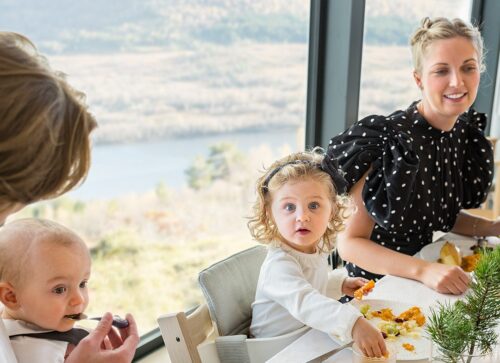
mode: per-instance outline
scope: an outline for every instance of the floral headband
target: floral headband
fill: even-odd
[[[347,192],[347,188],[348,184],[343,175],[343,171],[339,170],[338,163],[338,159],[333,159],[327,160],[325,157],[320,164],[306,160],[299,160],[291,161],[277,167],[269,173],[262,186],[262,190],[264,194],[268,192],[268,186],[271,179],[284,167],[288,165],[308,164],[314,166],[330,175],[333,183],[338,194],[343,194]]]

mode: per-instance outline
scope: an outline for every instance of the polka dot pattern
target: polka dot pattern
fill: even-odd
[[[486,116],[471,109],[458,118],[452,130],[443,131],[433,127],[419,114],[415,102],[407,109],[397,111],[388,116],[368,116],[355,124],[343,133],[331,139],[327,154],[328,159],[337,159],[351,188],[372,167],[366,179],[362,194],[365,207],[376,223],[371,236],[373,241],[393,250],[412,255],[432,241],[432,232],[437,230],[450,231],[460,210],[477,207],[483,202],[492,183],[493,171],[493,156],[491,146],[484,136]],[[351,276],[362,276],[366,278],[381,278],[349,263],[347,267]]]

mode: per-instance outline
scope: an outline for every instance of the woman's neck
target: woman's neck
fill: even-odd
[[[437,129],[448,132],[454,128],[457,119],[459,115],[447,117],[436,114],[430,111],[430,107],[426,107],[424,101],[419,101],[416,107],[420,115],[424,117],[428,124]]]

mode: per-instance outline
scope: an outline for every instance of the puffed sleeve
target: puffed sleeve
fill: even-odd
[[[484,133],[487,121],[485,114],[477,112],[471,109],[467,114],[468,120],[468,137],[465,148],[463,168],[463,208],[473,208],[477,207],[485,200],[491,186],[493,178],[494,163],[494,159],[492,147],[489,141],[485,138]]]
[[[331,139],[326,155],[327,161],[337,159],[348,183],[348,191],[370,169],[362,192],[362,196],[367,210],[375,221],[383,227],[388,227],[400,220],[400,218],[410,199],[410,193],[403,192],[403,189],[412,191],[419,164],[418,158],[412,149],[411,140],[407,133],[394,129],[390,119],[382,116],[369,116],[354,125],[343,133]]]

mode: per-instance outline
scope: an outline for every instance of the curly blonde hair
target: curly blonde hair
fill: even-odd
[[[0,213],[8,210],[18,203],[24,205],[40,200],[58,196],[78,185],[86,177],[90,164],[90,133],[98,124],[89,112],[85,103],[85,95],[71,87],[66,81],[63,74],[52,70],[45,59],[28,39],[19,34],[0,31]]]
[[[457,37],[462,37],[468,39],[474,47],[477,53],[481,71],[485,70],[484,61],[484,50],[483,39],[478,28],[457,18],[451,20],[443,17],[438,17],[433,19],[425,17],[410,39],[413,62],[415,70],[419,73],[422,71],[422,60],[425,55],[426,48],[435,41]]]
[[[279,246],[282,238],[274,221],[271,210],[272,198],[273,193],[289,182],[294,181],[313,180],[327,186],[333,211],[326,230],[318,247],[323,252],[331,252],[335,246],[335,238],[338,232],[344,229],[344,220],[349,216],[351,209],[351,199],[347,194],[339,195],[330,175],[321,169],[321,164],[324,158],[324,150],[318,147],[308,151],[294,153],[276,161],[264,171],[263,175],[257,180],[256,187],[257,198],[253,206],[253,213],[247,225],[253,238],[261,243]]]

